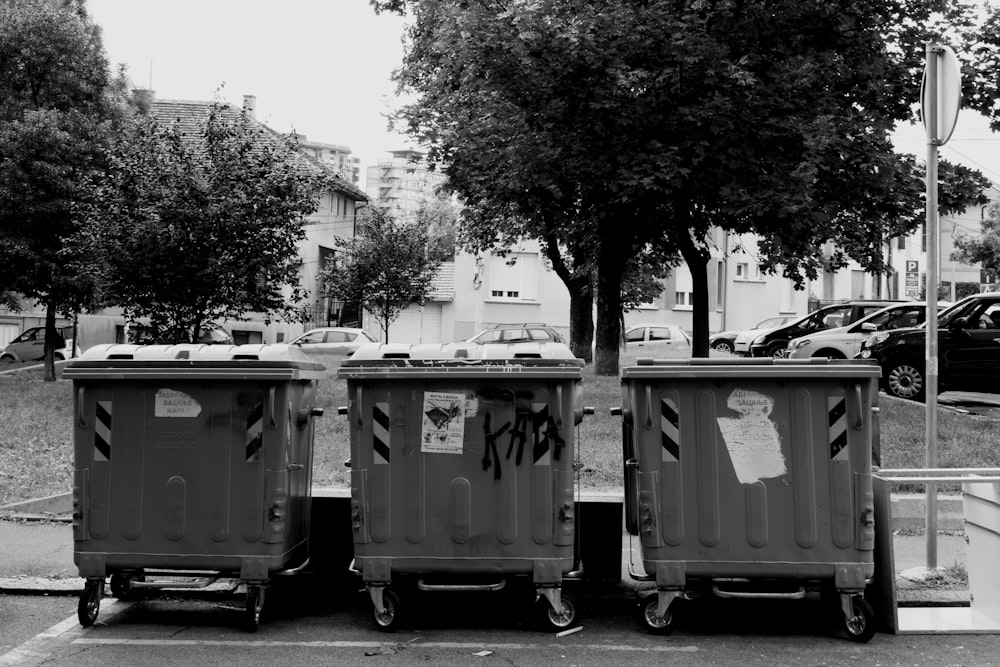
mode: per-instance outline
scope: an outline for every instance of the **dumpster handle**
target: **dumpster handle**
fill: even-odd
[[[863,410],[862,388],[860,384],[855,384],[855,399],[856,397],[858,412],[857,410],[858,417],[855,426],[855,430],[860,430],[864,427]]]
[[[87,425],[87,423],[83,407],[84,397],[84,387],[80,386],[78,389],[78,397],[77,404],[79,412],[78,416],[79,418],[79,426],[84,429]]]
[[[276,388],[272,386],[269,389],[269,422],[272,429],[277,427],[275,417],[275,402]]]
[[[646,422],[645,426],[647,430],[651,429],[653,424],[652,415],[651,385],[648,384],[644,387],[645,391]]]
[[[562,390],[562,384],[556,386],[556,428],[560,430],[563,426],[563,419],[562,415],[563,411]]]
[[[360,430],[364,428],[364,420],[362,414],[362,389],[360,383],[356,388],[356,397],[355,408],[357,416],[357,428]]]

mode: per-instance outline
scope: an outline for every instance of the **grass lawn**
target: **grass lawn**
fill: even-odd
[[[45,384],[38,369],[0,375],[0,484],[0,505],[70,491],[72,487],[73,452],[72,439],[72,385],[67,379]],[[578,429],[581,487],[589,489],[619,489],[622,483],[621,418],[610,414],[610,409],[621,404],[619,377],[596,377],[590,365],[584,372],[583,404],[595,407],[595,414],[586,416]],[[1000,467],[1000,424],[982,418],[941,410],[938,417],[939,433],[938,455],[941,467]],[[337,407],[348,404],[344,383],[335,379],[331,370],[331,377],[320,382],[319,404],[327,413],[318,421],[314,455],[314,483],[320,486],[349,485],[349,472],[343,463],[350,458],[347,417],[337,415]],[[924,452],[925,406],[881,395],[881,441],[882,465],[887,468],[923,468]],[[624,366],[635,360],[623,355]],[[922,490],[918,488],[897,487],[897,490]]]

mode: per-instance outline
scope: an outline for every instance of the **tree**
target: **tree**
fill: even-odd
[[[622,278],[626,261],[652,242],[674,250],[687,263],[693,278],[695,355],[708,354],[707,238],[712,228],[759,235],[766,267],[800,282],[854,258],[874,273],[883,270],[882,247],[886,239],[909,231],[921,221],[922,187],[912,164],[894,153],[888,137],[896,122],[909,119],[918,88],[924,45],[948,22],[966,28],[973,8],[965,2],[942,8],[929,0],[822,1],[760,0],[749,2],[605,2],[540,0],[530,3],[468,3],[446,0],[408,2],[413,17],[409,50],[396,78],[418,98],[400,113],[410,132],[431,149],[429,159],[440,162],[462,198],[490,204],[506,201],[534,223],[548,219],[555,227],[535,226],[536,238],[591,239],[598,291],[597,373],[616,375]],[[839,244],[832,258],[822,254],[828,240]],[[403,3],[376,3],[379,9],[398,10]],[[931,16],[943,8],[939,25]]]
[[[408,305],[424,300],[429,294],[434,274],[441,261],[428,253],[429,241],[427,226],[418,220],[413,222],[396,222],[383,209],[365,208],[359,227],[359,235],[338,243],[338,256],[322,270],[321,277],[328,295],[359,303],[377,317],[385,336],[385,342],[389,342],[389,326]]]
[[[7,306],[19,306],[17,294],[44,305],[46,313],[45,381],[55,380],[53,360],[57,337],[55,323],[56,313],[70,316],[93,299],[93,284],[68,270],[74,260],[64,243],[79,227],[72,203],[86,196],[87,176],[102,168],[105,143],[123,105],[121,82],[112,80],[101,44],[99,28],[91,22],[82,0],[9,0],[0,4],[0,268],[0,291]]]
[[[979,237],[963,234],[958,235],[954,240],[956,249],[951,256],[952,261],[958,261],[968,264],[980,264],[981,268],[995,274],[1000,273],[1000,203],[995,202],[988,207],[987,217],[983,220]]]
[[[253,312],[288,319],[296,318],[304,293],[299,283],[301,263],[297,244],[305,237],[304,218],[316,210],[322,189],[328,185],[323,171],[309,167],[297,152],[293,139],[276,135],[237,110],[214,103],[203,108],[205,115],[194,134],[185,135],[180,123],[165,125],[150,117],[137,117],[114,145],[109,170],[93,181],[93,195],[84,208],[86,222],[76,242],[81,251],[94,259],[104,303],[121,306],[129,319],[148,318],[155,329],[182,328],[194,342],[203,323],[217,319],[241,319]]]

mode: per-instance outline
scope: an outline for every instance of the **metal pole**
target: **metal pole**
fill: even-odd
[[[944,51],[940,46],[928,44],[926,48],[927,70],[927,92],[930,102],[926,105],[928,144],[926,178],[927,271],[925,289],[926,299],[925,392],[926,422],[926,468],[937,468],[937,399],[938,377],[937,297],[939,272],[938,201],[938,55]],[[926,568],[934,571],[937,567],[937,484],[929,481],[926,488]]]

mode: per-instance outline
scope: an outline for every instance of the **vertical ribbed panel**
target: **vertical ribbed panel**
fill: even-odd
[[[719,543],[721,536],[721,523],[719,489],[718,450],[719,444],[717,440],[718,429],[706,427],[716,423],[716,395],[713,391],[699,390],[695,396],[694,406],[695,414],[694,420],[688,424],[691,428],[683,435],[686,441],[694,440],[697,459],[698,501],[697,509],[699,541],[706,546],[714,546]]]
[[[763,482],[759,481],[751,484],[744,484],[744,490],[746,510],[746,528],[747,540],[750,545],[757,548],[765,546],[769,540],[768,529],[768,508],[767,489]]]
[[[389,539],[390,531],[390,520],[391,484],[393,467],[390,462],[399,449],[395,445],[401,438],[405,447],[406,432],[396,428],[389,419],[384,421],[386,430],[383,434],[376,429],[373,417],[372,427],[362,431],[366,446],[362,447],[369,459],[365,462],[369,472],[367,483],[369,494],[369,506],[368,523],[370,536],[374,542],[383,543]],[[364,391],[361,408],[364,415],[373,415],[377,406],[388,404],[385,398],[378,396],[372,391]],[[386,449],[377,451],[380,442]],[[419,438],[419,432],[414,437]]]
[[[535,464],[530,466],[531,488],[531,521],[532,539],[537,544],[548,544],[552,542],[554,526],[555,502],[553,487],[552,465]]]
[[[123,458],[125,474],[122,480],[122,536],[129,540],[139,539],[142,531],[143,488],[146,474],[144,458],[145,446],[144,442],[147,426],[145,422],[146,410],[129,410],[128,418],[134,433],[144,434],[142,439],[132,439],[126,444],[116,449],[116,455]],[[145,392],[136,391],[133,398],[139,406],[145,405]]]
[[[660,504],[657,494],[659,475],[655,472],[640,472],[638,476],[639,493],[638,506],[638,526],[641,543],[644,548],[656,548],[663,546],[658,525],[658,509]]]
[[[661,538],[667,545],[676,546],[682,543],[684,538],[684,509],[683,496],[684,490],[682,468],[683,457],[691,457],[694,453],[691,448],[683,449],[679,434],[684,431],[683,416],[679,410],[681,404],[679,395],[675,392],[665,392],[660,396],[661,426],[661,441],[660,451],[662,486],[661,496],[663,500],[661,511]]]
[[[855,518],[853,510],[853,504],[852,475],[849,461],[841,460],[834,460],[828,462],[830,479],[831,497],[831,518],[832,540],[837,547],[844,548],[852,546],[855,528]]]
[[[790,442],[787,450],[790,456],[791,478],[793,485],[793,503],[795,540],[798,545],[807,549],[816,545],[818,538],[816,491],[816,448],[812,445],[816,437],[810,391],[800,388],[793,391],[790,397]]]
[[[273,446],[271,441],[278,434],[272,428],[261,431],[260,449],[261,455],[251,457],[243,462],[234,493],[241,499],[242,533],[243,538],[249,542],[255,542],[260,540],[263,534],[264,518],[264,511],[263,502],[265,490],[265,460],[263,454]],[[264,419],[273,419],[270,415],[265,414]],[[265,411],[270,410],[265,400]]]
[[[404,487],[404,494],[403,505],[405,538],[409,543],[418,544],[424,541],[426,533],[426,460],[428,455],[422,453],[418,447],[411,447],[397,454],[392,465],[403,465]]]
[[[229,414],[217,414],[212,417],[212,432],[209,441],[205,444],[209,449],[209,463],[208,506],[209,536],[213,541],[221,542],[227,539],[230,533],[230,499],[232,495],[232,484],[231,471],[234,464],[233,451],[239,447],[230,441],[234,433],[239,435],[237,442],[243,444],[243,435],[250,403],[263,402],[263,394],[250,394],[254,398],[226,402],[232,407]],[[142,469],[131,465],[129,469]],[[242,410],[236,409],[238,405],[243,405]]]
[[[366,500],[368,496],[367,479],[367,470],[352,468],[351,473],[351,519],[353,543],[358,544],[366,544],[369,540],[369,534],[366,507]]]
[[[496,525],[497,539],[503,544],[511,544],[515,542],[517,537],[517,501],[518,475],[514,474],[503,475],[496,485],[497,490],[496,507]]]
[[[471,534],[471,519],[472,515],[471,496],[471,485],[468,479],[461,477],[452,480],[449,489],[449,510],[448,515],[451,540],[457,544],[464,544],[468,542]]]
[[[874,496],[871,483],[871,472],[865,472],[855,476],[856,481],[855,486],[857,495],[856,502],[856,509],[859,519],[856,523],[857,530],[855,548],[864,551],[874,551],[875,534],[874,521]]]

